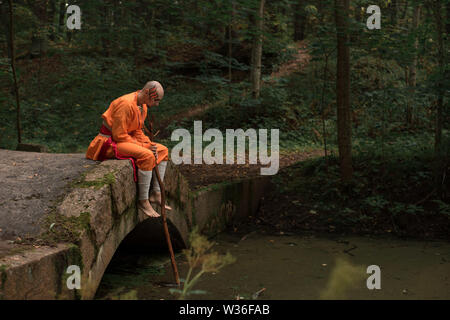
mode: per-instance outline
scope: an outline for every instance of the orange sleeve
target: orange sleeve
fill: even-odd
[[[111,116],[112,120],[112,137],[114,141],[118,143],[123,142],[127,142],[136,144],[141,145],[133,137],[128,134],[127,122],[131,117],[131,110],[129,106],[125,101],[120,101]]]
[[[133,137],[136,138],[137,141],[142,144],[142,146],[147,148],[150,147],[151,143],[150,139],[144,133],[142,129],[138,129],[133,132]]]

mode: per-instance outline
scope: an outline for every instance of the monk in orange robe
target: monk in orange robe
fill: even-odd
[[[158,143],[153,143],[142,131],[148,108],[158,106],[164,95],[163,85],[156,81],[150,81],[141,90],[124,95],[113,101],[102,116],[103,122],[100,132],[90,144],[86,154],[86,158],[101,161],[112,158],[132,160],[133,166],[137,166],[137,174],[139,198],[139,208],[150,217],[157,217],[161,216],[153,209],[151,203],[161,204],[161,196],[160,187],[154,174],[153,189],[149,195],[152,172],[157,163],[161,179],[163,180],[168,159],[168,148]],[[166,206],[167,211],[172,209]],[[136,167],[135,174],[136,180]]]

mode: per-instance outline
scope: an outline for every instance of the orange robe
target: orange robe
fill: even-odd
[[[158,143],[152,143],[142,130],[147,113],[147,106],[144,104],[141,111],[137,104],[137,91],[118,98],[112,102],[107,110],[102,116],[103,120],[103,124],[112,134],[112,139],[117,145],[117,152],[122,157],[130,157],[135,158],[137,167],[142,170],[149,171],[155,167],[156,163],[153,153],[149,148],[152,144],[156,144],[158,157],[157,164],[168,159],[168,148]],[[90,144],[86,154],[86,158],[94,160],[100,160],[100,152],[104,143],[108,140],[109,136],[99,133]],[[109,146],[105,154],[105,158],[114,158],[115,154],[112,146]]]

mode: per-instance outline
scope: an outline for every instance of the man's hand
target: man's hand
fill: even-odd
[[[157,147],[156,143],[151,142],[150,149],[153,153],[155,157],[156,162],[158,158],[157,151]]]
[[[149,97],[150,101],[151,101],[155,100],[158,96],[156,86],[147,90],[149,90]]]

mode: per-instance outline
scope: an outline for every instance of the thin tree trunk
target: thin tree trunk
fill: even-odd
[[[0,17],[3,23],[4,23],[5,37],[7,44],[7,54],[9,59],[11,59],[11,46],[12,48],[10,41],[10,30],[9,13],[8,4],[6,1],[1,4],[0,5]]]
[[[294,41],[299,41],[304,40],[305,35],[306,17],[304,7],[304,1],[302,0],[298,0],[296,4],[294,6],[295,13],[294,14]]]
[[[261,82],[261,69],[262,47],[263,34],[262,36],[263,29],[264,9],[265,0],[260,0],[260,2],[255,24],[256,28],[256,34],[254,40],[252,50],[251,75],[252,90],[252,94],[254,98],[259,98],[260,94]]]
[[[361,5],[359,1],[358,0],[355,6],[355,20],[360,23],[361,22],[362,22],[363,17],[361,7]]]
[[[110,57],[111,43],[111,39],[109,30],[111,29],[110,9],[108,4],[106,3],[105,2],[103,11],[101,14],[102,23],[101,32],[101,40],[103,51],[106,57]]]
[[[229,90],[229,105],[231,105],[232,93],[232,39],[233,41],[232,34],[232,28],[234,19],[235,9],[235,5],[233,1],[232,3],[230,21],[230,22],[228,26],[228,56],[229,60],[228,65],[228,70]]]
[[[328,67],[328,62],[329,56],[331,53],[330,51],[330,54],[326,54],[325,57],[325,63],[323,73],[323,84],[321,98],[321,108],[322,126],[323,136],[324,152],[326,167],[325,165],[325,169],[328,173],[328,163],[327,142],[327,135],[325,117],[325,111],[324,100],[326,84],[327,71]]]
[[[47,23],[49,27],[49,39],[53,41],[55,40],[55,34],[56,30],[55,25],[55,18],[57,10],[57,0],[50,0],[50,9],[49,14],[47,18]]]
[[[65,19],[66,10],[65,1],[63,1],[59,0],[59,9],[58,30],[58,34],[64,33],[65,27]]]
[[[391,5],[390,3],[391,11],[391,23],[394,25],[398,24],[397,23],[397,15],[398,9],[397,0],[391,0]]]
[[[13,18],[13,9],[12,0],[8,0],[9,6],[9,19],[10,23],[9,30],[10,31],[9,36],[10,42],[11,48],[10,46],[11,60],[10,58],[12,71],[13,72],[14,88],[16,100],[16,105],[17,115],[16,120],[18,139],[19,144],[22,142],[21,135],[20,109],[19,89],[18,87],[16,71],[15,64],[14,41],[14,31],[13,27],[14,23]]]
[[[446,9],[446,19],[447,23],[446,24],[446,31],[448,35],[450,32],[450,2],[448,1],[447,0]]]
[[[402,14],[402,18],[400,19],[404,20],[407,14],[408,8],[408,1],[406,0],[405,3],[404,9]]]
[[[444,31],[444,27],[441,14],[442,9],[441,0],[435,0],[433,3],[433,10],[436,22],[436,28],[438,39],[438,60],[439,68],[438,93],[436,116],[435,141],[435,160],[436,164],[435,171],[435,180],[437,192],[439,197],[442,198],[443,194],[443,184],[442,177],[445,171],[445,165],[442,142],[443,116],[443,104],[445,88],[444,87],[445,65],[445,52],[443,36]]]
[[[419,25],[421,5],[417,3],[414,8],[414,12],[412,26],[412,30],[415,34],[414,51],[415,49],[413,60],[409,66],[409,70],[408,85],[410,94],[408,98],[407,113],[407,124],[412,126],[413,122],[414,98],[415,93],[416,81],[417,56],[418,42],[418,38],[416,33]]]
[[[351,131],[350,104],[350,68],[348,38],[348,26],[349,4],[349,0],[335,0],[335,13],[337,33],[337,71],[336,82],[338,133],[338,144],[340,161],[341,177],[344,183],[351,180],[353,175],[352,160]]]

